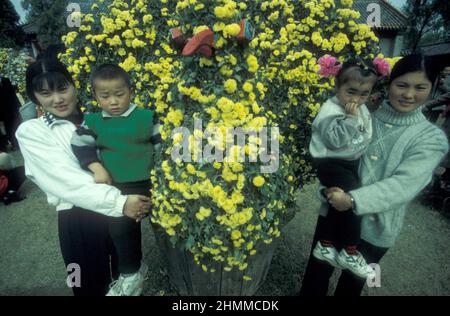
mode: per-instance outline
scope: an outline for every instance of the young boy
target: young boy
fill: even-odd
[[[73,152],[80,162],[81,166],[92,171],[96,182],[111,184],[121,190],[123,194],[136,194],[149,195],[150,185],[150,171],[153,167],[153,156],[154,146],[160,142],[159,127],[155,122],[155,117],[153,111],[146,109],[140,109],[130,102],[134,96],[131,80],[127,72],[117,65],[113,64],[103,64],[92,72],[91,79],[91,85],[95,99],[104,111],[86,115],[85,120],[80,128],[75,131],[71,141]],[[141,229],[140,224],[127,217],[110,218],[109,229],[118,257],[118,268],[120,275],[118,279],[112,283],[107,296],[139,296],[142,291],[144,278],[148,268],[141,260],[142,256],[141,245]]]

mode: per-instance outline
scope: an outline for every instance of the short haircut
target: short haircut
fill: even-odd
[[[26,92],[31,101],[38,105],[39,103],[35,96],[36,91],[38,93],[43,90],[46,84],[51,91],[53,91],[61,89],[70,85],[75,86],[74,81],[64,64],[57,60],[52,58],[53,59],[41,59],[28,66],[26,73]]]
[[[116,64],[109,63],[105,63],[96,68],[92,73],[90,77],[90,82],[92,91],[94,92],[94,82],[98,79],[102,80],[123,79],[126,84],[128,88],[132,89],[132,82],[131,78],[127,72],[122,68]]]
[[[377,80],[378,74],[376,69],[372,62],[367,61],[362,59],[352,59],[345,62],[342,67],[338,73],[336,77],[336,83],[338,87],[339,87],[350,81],[356,81],[366,83],[372,80]]]
[[[431,59],[421,54],[412,54],[402,58],[396,63],[391,72],[389,80],[390,85],[395,79],[408,73],[423,71],[432,84],[434,83],[438,75],[437,67],[432,63]]]

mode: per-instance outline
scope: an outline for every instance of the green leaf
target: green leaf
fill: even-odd
[[[177,243],[177,238],[176,236],[172,236],[168,239],[170,239],[171,244],[175,247]]]
[[[185,244],[186,250],[191,250],[195,243],[194,237],[191,235],[189,235],[188,239],[187,239]]]

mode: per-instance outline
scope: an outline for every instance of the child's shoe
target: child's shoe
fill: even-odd
[[[206,58],[208,55],[212,55],[212,48],[214,45],[214,35],[213,30],[207,29],[198,33],[191,38],[184,47],[182,53],[183,56],[190,56],[200,51]]]
[[[320,243],[322,242],[318,241],[313,251],[313,256],[318,259],[322,261],[325,261],[335,267],[338,267],[336,260],[338,253],[335,248],[336,247],[330,246],[332,247],[325,247]]]
[[[106,296],[140,296],[143,290],[143,283],[145,279],[146,274],[148,270],[148,266],[142,262],[139,270],[135,273],[131,275],[124,276],[123,274],[120,274],[119,279],[112,282],[109,290]]]
[[[372,279],[375,278],[375,271],[369,266],[364,258],[361,253],[357,251],[355,255],[348,254],[346,250],[342,249],[337,258],[337,261],[342,269],[347,269],[359,277],[364,278],[368,278]]]

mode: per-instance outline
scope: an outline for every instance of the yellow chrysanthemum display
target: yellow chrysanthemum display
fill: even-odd
[[[257,253],[257,245],[271,242],[280,236],[281,222],[287,208],[292,206],[295,191],[311,179],[312,169],[308,161],[307,150],[311,122],[333,84],[333,79],[323,79],[318,74],[317,60],[325,54],[334,54],[343,59],[351,55],[375,56],[377,39],[368,26],[355,23],[358,13],[351,9],[352,0],[280,0],[264,1],[222,0],[159,0],[115,0],[94,6],[93,12],[82,17],[84,27],[63,37],[68,49],[62,57],[75,77],[84,101],[89,100],[88,75],[95,65],[106,61],[117,62],[132,75],[136,88],[136,103],[140,106],[151,107],[158,113],[161,121],[162,150],[152,174],[152,222],[162,227],[173,243],[191,252],[204,271],[211,271],[211,262],[223,263],[225,271],[246,270],[248,259]],[[178,28],[188,39],[209,28],[214,32],[214,55],[210,58],[196,54],[185,57],[170,44],[170,28]],[[242,18],[250,23],[253,31],[247,45],[237,43]],[[239,142],[229,132],[229,128],[252,130]],[[270,163],[277,163],[273,172],[262,171]],[[279,151],[271,151],[277,140],[280,144]]]

